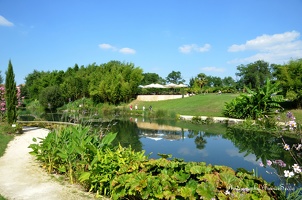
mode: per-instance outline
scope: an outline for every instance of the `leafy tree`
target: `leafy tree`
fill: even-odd
[[[94,101],[101,102],[106,102],[114,104],[117,104],[121,102],[128,102],[131,98],[135,98],[135,96],[139,91],[139,87],[138,87],[141,82],[143,78],[142,69],[137,67],[130,63],[122,63],[118,61],[111,61],[96,68],[92,76],[91,75],[91,80],[89,86],[89,92]]]
[[[207,76],[203,73],[198,74],[196,77],[190,79],[189,83],[189,87],[190,85],[189,91],[195,93],[200,93],[202,88],[208,83]]]
[[[60,107],[65,104],[64,103],[64,102],[62,93],[59,87],[60,86],[50,86],[46,88],[40,93],[39,99],[39,103],[43,106],[45,110],[49,109],[50,110],[56,110],[56,108]]]
[[[11,60],[9,60],[8,68],[6,72],[5,91],[6,108],[7,120],[9,124],[10,124],[14,123],[17,119],[17,112],[16,108],[18,104],[17,99],[17,91],[15,79],[15,75],[13,70],[13,66],[12,65]]]
[[[292,60],[287,63],[288,64],[282,65],[274,65],[273,68],[274,69],[273,74],[276,80],[279,84],[282,89],[283,95],[289,100],[293,101],[297,107],[301,107],[302,105],[302,59],[297,59],[299,60]]]
[[[143,78],[141,82],[141,85],[146,85],[154,83],[164,84],[165,82],[165,80],[157,74],[155,73],[143,73]]]
[[[199,73],[195,79],[195,81],[200,88],[201,88],[207,84],[208,83],[207,76],[203,73]]]
[[[39,96],[42,90],[47,87],[56,85],[57,86],[58,86],[63,82],[64,78],[64,71],[60,70],[60,71],[55,70],[51,72],[49,71],[46,72],[42,71],[40,72],[36,70],[34,70],[33,73],[29,74],[25,79],[25,88],[27,91],[29,95],[28,98],[32,100],[37,99],[39,99]]]
[[[230,76],[223,78],[222,81],[222,85],[225,87],[234,87],[236,84],[235,80]]]
[[[206,79],[207,79],[207,83],[205,85],[212,87],[222,87],[222,79],[220,77],[212,76],[207,76]]]
[[[166,78],[166,80],[168,83],[181,84],[179,83],[183,83],[186,81],[182,78],[181,73],[182,72],[176,71],[178,72],[172,71],[171,74],[170,72]]]
[[[76,76],[69,76],[67,77],[66,77],[62,84],[60,86],[62,93],[66,100],[76,100],[82,97],[84,93],[84,86],[85,86],[83,78]]]
[[[265,83],[267,78],[271,79],[272,75],[271,74],[271,66],[267,62],[260,60],[256,61],[256,62],[245,65],[242,64],[242,65],[237,66],[237,69],[239,72],[235,74],[240,78],[239,81],[242,85],[248,86],[249,88],[254,89],[258,87],[262,87]]]

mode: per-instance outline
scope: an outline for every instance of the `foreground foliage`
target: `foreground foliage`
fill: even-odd
[[[88,127],[69,127],[49,133],[47,137],[39,142],[29,146],[32,150],[31,154],[35,155],[38,160],[41,161],[49,173],[57,173],[66,175],[72,183],[77,182],[81,182],[88,190],[96,193],[96,195],[107,195],[114,199],[119,199],[123,198],[130,199],[208,199],[216,198],[223,199],[284,199],[282,192],[273,186],[267,183],[261,178],[256,177],[245,171],[235,171],[228,167],[207,165],[205,163],[187,162],[177,159],[166,159],[170,156],[161,155],[166,158],[153,160],[144,155],[144,151],[136,152],[129,148],[124,148],[121,146],[114,147],[110,145],[116,136],[114,133],[109,133],[104,137],[99,133],[90,131]]]

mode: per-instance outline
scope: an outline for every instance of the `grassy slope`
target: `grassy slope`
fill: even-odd
[[[203,116],[218,117],[223,116],[222,113],[225,103],[230,101],[238,96],[238,94],[224,94],[220,95],[214,94],[204,94],[206,95],[200,94],[202,95],[198,95],[190,97],[179,99],[160,101],[156,101],[150,102],[134,100],[131,104],[133,105],[138,104],[140,110],[144,104],[147,109],[151,104],[154,110],[162,109],[163,110],[167,110],[171,112],[175,112],[177,114],[186,115],[199,116]]]
[[[225,104],[225,102],[229,102],[233,99],[240,95],[238,94],[224,94],[220,95],[214,94],[204,94],[206,95],[200,94],[202,95],[198,95],[186,98],[170,100],[160,101],[154,101],[150,102],[142,101],[135,100],[130,103],[133,105],[138,104],[138,108],[141,109],[144,104],[147,110],[151,104],[154,110],[160,109],[164,110],[168,110],[170,112],[175,112],[176,114],[187,115],[198,116],[221,117],[223,116],[222,112]],[[302,109],[296,109],[294,110],[290,110],[295,116],[298,123],[302,124]],[[281,118],[286,121],[285,113],[284,113]]]

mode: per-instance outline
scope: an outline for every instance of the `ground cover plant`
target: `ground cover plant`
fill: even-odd
[[[284,198],[283,193],[262,179],[242,171],[235,171],[228,167],[207,165],[206,163],[186,162],[178,159],[163,155],[164,158],[155,160],[149,159],[142,151],[136,152],[129,148],[124,148],[119,145],[114,147],[110,145],[117,134],[109,133],[104,137],[98,132],[91,132],[88,127],[77,126],[64,128],[60,130],[55,130],[49,133],[47,137],[39,142],[30,145],[31,152],[42,164],[45,169],[51,173],[58,173],[67,176],[71,182],[80,182],[90,191],[94,192],[98,195],[106,195],[110,196],[114,199],[128,198],[129,199],[195,199],[200,198],[209,199],[214,198],[231,199],[240,199],[241,197],[257,199],[280,199]],[[265,188],[271,188],[267,191]]]

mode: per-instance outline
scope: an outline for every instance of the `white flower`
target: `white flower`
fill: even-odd
[[[230,193],[229,189],[228,191],[227,189],[225,192],[226,195],[229,195]]]
[[[294,174],[293,172],[289,172],[289,170],[284,170],[284,175],[285,177],[289,177],[289,178],[295,175]]]
[[[284,147],[285,150],[290,150],[290,146],[287,144],[285,144]]]
[[[298,144],[298,146],[296,146],[296,150],[298,151],[302,148],[302,144]]]
[[[301,169],[299,165],[295,164],[292,166],[295,173],[301,173]]]
[[[292,120],[288,122],[287,125],[289,128],[289,130],[292,130],[296,128],[297,126],[296,122]]]

